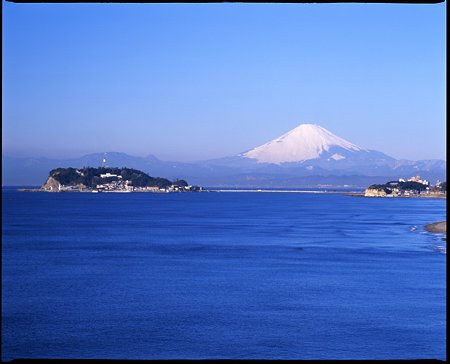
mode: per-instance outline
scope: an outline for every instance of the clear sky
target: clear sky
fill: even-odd
[[[446,159],[446,47],[446,4],[423,5],[375,4],[87,4],[17,4],[3,2],[3,154],[20,156],[74,157],[93,152],[116,151],[141,156],[152,154],[163,160],[191,161],[234,155],[269,141],[303,123],[317,124],[361,147],[378,150],[399,159]]]

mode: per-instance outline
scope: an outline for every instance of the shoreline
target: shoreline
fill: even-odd
[[[438,195],[434,194],[426,195],[396,196],[392,196],[388,197],[384,196],[365,196],[364,192],[356,191],[347,191],[325,190],[292,190],[288,189],[284,190],[264,189],[207,189],[195,192],[207,192],[230,193],[292,193],[315,194],[340,194],[354,197],[375,198],[421,198],[442,199],[446,199],[446,195]],[[136,192],[141,193],[168,193],[164,191],[103,191],[100,193],[117,193],[121,192],[126,193],[132,193]],[[18,188],[17,191],[22,192],[37,192],[56,193],[51,191],[47,191],[40,188]],[[65,191],[57,191],[66,193],[70,192],[81,193],[91,193],[95,191],[87,190],[82,191],[78,190],[67,190]]]
[[[252,193],[298,193],[321,194],[360,194],[360,192],[338,191],[328,191],[322,190],[318,191],[312,190],[287,190],[261,189],[211,189],[207,191],[213,192],[236,193],[243,193],[247,192]]]
[[[432,233],[437,233],[446,234],[446,221],[442,221],[438,222],[432,223],[425,225],[425,230]]]
[[[418,198],[439,199],[446,199],[446,194],[438,194],[418,195],[411,195],[407,196],[403,195],[397,196],[366,196],[363,194],[365,193],[361,194],[353,193],[355,194],[350,194],[355,197],[376,198],[392,199],[401,198]]]
[[[37,189],[23,188],[18,188],[17,191],[20,192],[29,192],[56,193],[154,193],[158,194],[167,193],[177,193],[200,192],[210,192],[208,191],[154,191],[144,191],[136,190],[138,191],[116,190],[107,190],[103,191],[93,190],[70,190],[52,191],[36,188]]]

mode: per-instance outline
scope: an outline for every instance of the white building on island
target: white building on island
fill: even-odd
[[[100,174],[100,177],[103,178],[116,177],[120,179],[123,177],[120,175],[112,174],[108,172],[105,174]]]

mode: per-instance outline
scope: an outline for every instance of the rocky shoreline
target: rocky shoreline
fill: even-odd
[[[443,221],[439,222],[432,223],[425,225],[425,230],[429,232],[446,234],[446,221]]]

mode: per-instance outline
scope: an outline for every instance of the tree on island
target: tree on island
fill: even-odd
[[[187,187],[188,185],[188,183],[184,180],[180,179],[176,179],[173,183],[174,186],[183,187]]]
[[[158,177],[152,177],[141,171],[135,169],[129,168],[100,167],[96,168],[90,167],[84,167],[80,169],[68,167],[70,168],[57,168],[50,171],[50,176],[60,183],[62,185],[77,185],[81,184],[89,188],[96,188],[97,185],[121,180],[123,181],[128,180],[130,185],[137,187],[149,187],[168,188],[173,184],[169,179]],[[187,182],[183,180],[177,180],[178,185],[188,186]],[[108,174],[113,176],[104,176]]]
[[[428,186],[423,184],[419,182],[411,181],[391,181],[384,184],[376,184],[369,186],[370,189],[385,190],[383,191],[387,194],[391,194],[393,188],[397,188],[401,191],[404,191],[411,190],[419,192],[424,191],[426,190]]]

